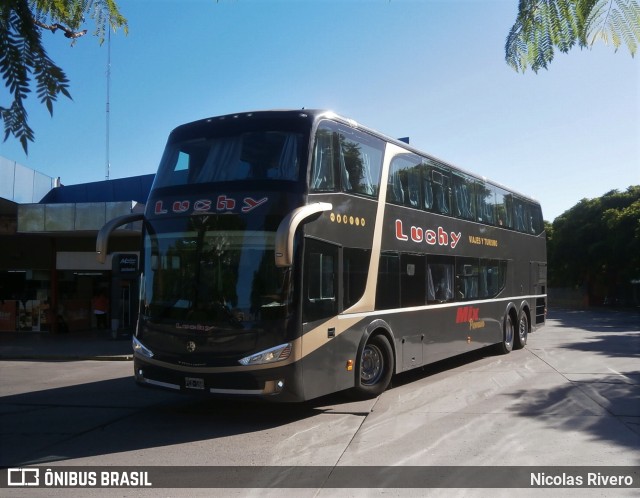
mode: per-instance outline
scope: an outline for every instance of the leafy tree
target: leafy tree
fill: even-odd
[[[616,51],[622,44],[626,45],[633,57],[640,41],[640,3],[636,0],[520,0],[517,18],[507,38],[505,49],[507,63],[517,71],[524,71],[530,66],[535,73],[541,68],[546,68],[553,59],[555,48],[566,54],[576,44],[582,48],[591,48],[598,38],[607,44],[611,43]]]
[[[602,299],[608,296],[631,298],[630,281],[640,279],[640,186],[631,186],[625,192],[611,191],[596,199],[584,199],[554,220],[548,242],[548,255],[550,274],[550,287],[569,287],[582,286],[587,289],[592,302],[602,303]]]
[[[34,133],[28,124],[25,101],[31,91],[32,77],[35,81],[36,96],[47,108],[50,114],[53,114],[53,103],[57,100],[59,93],[71,99],[68,88],[69,82],[63,70],[49,58],[43,46],[41,36],[42,29],[55,33],[59,30],[74,43],[80,37],[86,34],[87,30],[80,30],[88,15],[95,23],[94,35],[98,37],[100,44],[104,41],[107,25],[114,30],[121,28],[127,31],[127,20],[121,15],[114,0],[0,0],[0,73],[11,96],[9,106],[0,105],[0,117],[4,123],[5,141],[11,135],[18,139],[26,153],[28,141],[34,141]]]

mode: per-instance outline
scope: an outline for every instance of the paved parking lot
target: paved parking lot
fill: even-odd
[[[476,352],[396,377],[392,388],[375,400],[351,402],[338,394],[302,405],[280,405],[202,400],[137,387],[132,380],[131,361],[44,361],[44,356],[30,360],[12,360],[1,342],[0,380],[1,466],[47,465],[118,466],[257,466],[264,469],[274,466],[318,466],[319,472],[349,466],[403,466],[491,467],[522,466],[547,469],[568,466],[597,466],[636,467],[640,466],[640,313],[634,312],[552,310],[547,325],[530,336],[527,348],[501,357],[488,351]],[[630,490],[564,490],[563,494],[606,496],[634,495]],[[303,490],[287,490],[297,496],[333,496],[332,489],[320,486]],[[206,490],[210,494],[246,496],[258,491],[236,490]],[[419,490],[393,489],[379,491],[397,496],[421,496]],[[59,493],[67,495],[69,490],[32,490],[30,495]],[[348,496],[367,496],[366,489],[341,491]],[[206,491],[194,489],[171,495],[190,496]],[[496,494],[480,488],[475,494],[485,496]],[[447,497],[449,489],[429,491]],[[108,490],[84,490],[84,495]],[[126,490],[110,490],[126,497]]]

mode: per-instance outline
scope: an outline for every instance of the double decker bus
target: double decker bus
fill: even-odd
[[[109,235],[116,226],[143,219],[139,318],[133,339],[135,380],[141,385],[218,396],[252,396],[284,401],[301,401],[348,389],[363,397],[380,395],[389,385],[392,375],[492,344],[504,354],[525,346],[529,332],[544,324],[546,312],[546,249],[543,219],[539,204],[530,198],[462,170],[379,133],[327,111],[301,110],[255,112],[216,117],[182,125],[171,132],[143,215],[129,215],[109,222],[97,236],[98,259],[105,260]]]

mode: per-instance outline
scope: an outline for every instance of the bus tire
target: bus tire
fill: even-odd
[[[503,323],[503,338],[501,342],[497,344],[497,349],[500,354],[507,354],[511,352],[513,348],[514,342],[515,331],[515,327],[510,313],[506,313]]]
[[[529,321],[525,310],[521,311],[518,319],[517,328],[517,332],[515,335],[514,349],[519,349],[524,348],[527,342],[529,327]]]
[[[359,362],[356,381],[355,393],[358,397],[365,398],[370,398],[378,396],[386,390],[390,383],[394,368],[394,358],[392,349],[388,340],[383,334],[377,334],[370,338],[364,346]]]

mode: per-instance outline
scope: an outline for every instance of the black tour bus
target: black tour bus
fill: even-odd
[[[139,318],[133,339],[135,379],[141,384],[179,391],[231,397],[250,396],[296,402],[347,389],[361,396],[377,396],[388,387],[392,375],[492,344],[503,353],[525,346],[528,334],[546,321],[546,243],[541,208],[535,200],[453,166],[326,110],[254,112],[216,117],[179,126],[170,135],[143,216],[134,214],[113,220],[100,231],[97,242],[98,259],[105,260],[109,235],[117,226],[143,219]]]

